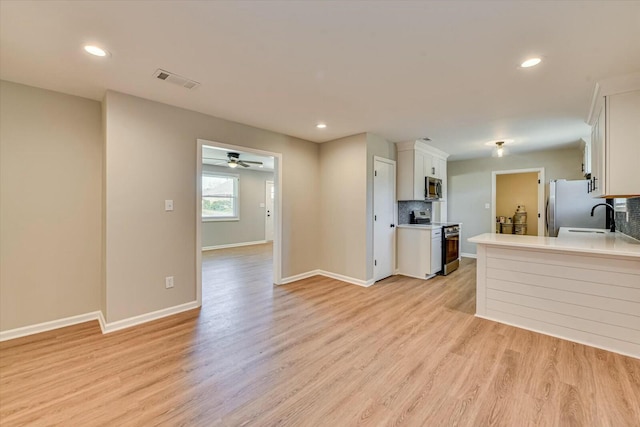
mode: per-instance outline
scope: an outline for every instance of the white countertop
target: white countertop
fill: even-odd
[[[434,223],[426,224],[399,224],[395,227],[400,228],[408,228],[423,229],[430,230],[435,228],[436,229],[440,228],[444,226],[459,225],[461,225],[461,223],[451,222],[444,222],[446,223],[438,222],[432,222]]]
[[[561,228],[558,237],[550,237],[503,234],[485,233],[468,239],[469,242],[479,244],[518,247],[556,251],[590,253],[623,256],[640,257],[640,242],[619,232],[613,233],[607,231],[603,233],[569,232],[572,228]]]

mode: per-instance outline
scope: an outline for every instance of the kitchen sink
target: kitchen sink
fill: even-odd
[[[604,234],[607,232],[603,231],[597,230],[579,229],[570,229],[567,231],[572,232],[589,233]]]

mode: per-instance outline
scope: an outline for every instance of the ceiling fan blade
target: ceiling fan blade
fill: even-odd
[[[206,160],[211,160],[222,161],[227,162],[228,160],[229,159],[224,159],[208,157],[204,157],[201,159]]]
[[[250,165],[241,160],[240,160],[236,163],[244,167],[250,167]]]
[[[250,161],[242,160],[242,162],[250,164],[255,164],[262,165],[263,163],[264,162],[256,161]]]

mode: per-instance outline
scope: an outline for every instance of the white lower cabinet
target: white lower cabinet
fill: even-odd
[[[398,273],[406,276],[424,279],[428,278],[441,270],[442,262],[441,242],[442,234],[441,228],[433,228],[435,229],[412,227],[400,227],[397,229],[398,255],[397,253],[398,265]]]

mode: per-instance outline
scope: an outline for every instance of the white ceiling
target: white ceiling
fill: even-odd
[[[229,150],[229,149],[203,145],[202,149],[203,161],[202,163],[215,166],[228,167],[227,163],[224,160],[228,158],[226,153],[233,152],[238,153],[240,160],[263,162],[262,169],[257,165],[251,165],[247,168],[241,166],[236,169],[245,170],[247,169],[264,172],[274,172],[274,158],[236,150]],[[212,159],[222,159],[222,161],[210,160]]]
[[[0,2],[0,78],[100,100],[107,88],[318,142],[367,131],[376,133],[394,142],[428,136],[434,145],[459,159],[491,155],[486,140],[514,138],[513,153],[571,144],[590,132],[584,122],[595,82],[603,78],[640,71],[640,1],[445,1],[226,1],[4,1]],[[191,92],[151,77],[159,67],[201,82],[201,86]],[[105,46],[113,55],[105,59],[90,57],[80,49],[86,42]],[[518,69],[518,64],[531,55],[543,56],[543,64],[530,69]],[[319,131],[314,125],[322,120],[329,128]]]

